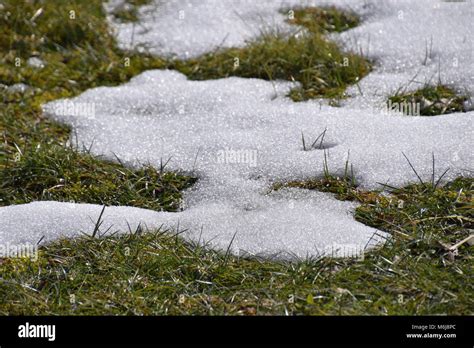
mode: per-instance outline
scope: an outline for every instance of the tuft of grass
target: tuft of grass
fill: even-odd
[[[347,159],[343,175],[337,175],[331,174],[326,159],[324,165],[324,176],[320,178],[277,183],[272,186],[273,190],[289,187],[321,191],[333,193],[337,199],[342,200],[355,201],[361,204],[355,211],[355,219],[367,225],[393,234],[400,233],[409,238],[419,233],[436,242],[453,243],[469,236],[474,226],[474,178],[460,177],[443,186],[439,185],[447,170],[442,174],[439,179],[435,181],[435,159],[433,154],[433,173],[431,182],[424,182],[420,180],[420,184],[413,184],[400,188],[384,185],[383,190],[369,191],[360,189],[356,181],[352,167]],[[417,171],[412,167],[415,173],[419,177]]]
[[[7,205],[47,199],[116,205],[129,205],[160,210],[177,210],[181,196],[179,191],[189,186],[195,180],[182,174],[157,172],[148,167],[137,170],[132,170],[120,165],[102,161],[85,153],[77,153],[71,146],[65,146],[70,132],[68,128],[45,118],[41,111],[41,104],[56,99],[74,96],[91,87],[120,85],[144,70],[165,67],[164,61],[146,54],[118,50],[106,22],[102,1],[82,1],[69,2],[54,0],[44,2],[7,0],[2,2],[4,9],[0,15],[0,48],[5,54],[0,57],[0,83],[9,86],[19,83],[25,84],[27,89],[22,92],[0,87],[0,134],[2,141],[0,156],[0,205]],[[31,57],[37,57],[45,63],[43,68],[29,66],[26,61]]]
[[[183,73],[191,79],[200,80],[222,78],[233,76],[271,80],[277,80],[298,81],[302,86],[291,90],[290,97],[295,101],[300,101],[316,98],[342,98],[347,87],[357,82],[371,71],[371,64],[363,57],[351,52],[343,52],[337,44],[328,40],[324,35],[332,26],[340,30],[355,25],[353,20],[346,21],[347,16],[338,10],[332,8],[331,15],[315,15],[323,13],[313,8],[296,10],[294,23],[300,23],[311,29],[306,32],[299,31],[294,35],[285,35],[277,32],[263,33],[261,37],[248,43],[245,47],[239,48],[218,49],[214,52],[186,61],[175,60],[170,67]]]
[[[389,105],[402,105],[419,106],[419,114],[422,116],[432,116],[460,112],[466,112],[464,105],[464,102],[468,100],[468,96],[458,95],[452,88],[439,84],[435,86],[426,86],[413,92],[407,93],[402,93],[398,92],[393,96],[389,98]]]
[[[345,165],[344,173],[340,175],[336,175],[332,173],[329,167],[326,150],[324,150],[324,158],[323,169],[324,175],[321,177],[304,180],[300,180],[285,182],[284,183],[278,182],[272,185],[271,190],[278,190],[285,187],[313,190],[317,190],[323,192],[327,192],[335,194],[336,198],[342,200],[355,201],[353,200],[361,201],[363,200],[362,196],[365,192],[358,190],[358,186],[356,180],[353,168],[349,161],[350,153],[348,155]],[[311,148],[315,148],[314,146],[318,141],[326,133],[326,129],[320,136],[318,136]],[[320,143],[323,144],[323,138]],[[371,196],[373,193],[369,193]]]

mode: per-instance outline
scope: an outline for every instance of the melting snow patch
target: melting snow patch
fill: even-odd
[[[41,69],[45,67],[45,65],[44,61],[37,57],[31,57],[27,60],[27,64],[32,67]]]
[[[158,167],[161,161],[169,161],[168,170],[197,171],[202,179],[188,195],[191,201],[228,198],[234,201],[249,201],[249,197],[265,189],[270,182],[315,177],[323,174],[325,150],[303,151],[301,136],[302,130],[307,139],[314,139],[327,128],[322,148],[326,148],[330,171],[343,172],[348,155],[363,188],[379,188],[379,183],[387,183],[394,186],[406,184],[416,178],[402,153],[406,154],[423,177],[430,179],[432,162],[431,153],[435,153],[439,170],[451,167],[447,179],[469,174],[468,165],[473,162],[472,144],[472,112],[434,117],[409,117],[366,110],[322,106],[316,102],[295,103],[284,96],[293,84],[282,82],[271,82],[255,79],[231,78],[206,81],[188,81],[184,75],[174,71],[157,70],[146,72],[119,87],[102,87],[89,90],[76,98],[51,102],[44,106],[45,115],[76,128],[78,142],[88,148],[92,144],[92,152],[114,159],[115,155],[131,165],[150,163]],[[63,108],[64,103],[82,105],[94,105],[94,118],[82,113],[70,112],[71,108]]]
[[[364,105],[371,107],[384,107],[388,96],[392,96],[400,88],[411,91],[421,88],[425,84],[441,83],[453,87],[464,95],[474,97],[474,58],[473,53],[474,41],[474,23],[473,19],[474,9],[472,1],[405,0],[371,1],[370,9],[366,9],[365,20],[357,27],[336,37],[349,49],[361,51],[375,61],[375,70],[361,81],[359,86],[353,86],[348,92],[357,98],[348,99],[347,106],[360,107]]]
[[[145,230],[161,227],[180,234],[190,240],[224,251],[228,249],[235,254],[271,256],[288,259],[310,255],[357,256],[367,248],[374,246],[383,240],[383,235],[376,230],[354,221],[350,211],[355,207],[352,203],[338,201],[329,195],[316,192],[293,192],[291,200],[286,197],[269,197],[265,199],[265,206],[248,210],[237,207],[230,202],[207,202],[180,213],[166,213],[128,207],[106,207],[101,219],[100,232],[104,235],[120,232],[125,233],[136,230],[140,226]],[[46,201],[0,208],[0,219],[2,223],[0,234],[0,246],[18,246],[35,245],[39,241],[46,242],[64,237],[74,237],[83,234],[91,235],[102,211],[102,206],[89,204],[77,204]]]
[[[315,255],[341,245],[363,247],[380,242],[380,238],[370,239],[376,231],[355,221],[351,215],[354,204],[335,200],[331,195],[295,189],[268,193],[273,182],[317,177],[323,174],[324,151],[326,151],[331,172],[343,172],[349,152],[358,181],[366,188],[378,188],[380,182],[398,186],[417,180],[401,152],[407,155],[423,178],[429,180],[431,173],[431,154],[435,152],[438,171],[450,168],[446,180],[473,173],[472,112],[434,117],[409,117],[381,112],[379,103],[418,74],[417,81],[425,82],[439,70],[442,81],[454,82],[472,95],[474,88],[472,70],[472,11],[469,3],[449,3],[434,1],[395,1],[374,2],[356,1],[311,1],[302,4],[332,4],[351,8],[363,16],[364,25],[334,37],[348,47],[361,48],[370,56],[377,59],[375,71],[349,91],[354,96],[341,108],[324,107],[317,102],[294,103],[285,96],[293,84],[236,78],[196,82],[188,81],[184,75],[171,71],[148,71],[119,87],[101,87],[90,90],[75,98],[48,103],[44,108],[46,115],[72,127],[79,143],[92,148],[93,153],[114,160],[116,156],[133,167],[148,163],[157,167],[169,159],[168,169],[193,172],[201,179],[184,195],[186,209],[179,213],[162,213],[130,208],[106,208],[106,218],[115,230],[128,231],[125,218],[136,224],[143,220],[149,227],[158,226],[185,229],[184,235],[190,239],[210,242],[214,247],[225,250],[232,243],[231,250],[270,255],[282,253],[300,256]],[[196,56],[222,46],[241,46],[271,25],[285,31],[284,16],[276,11],[302,2],[290,1],[186,1],[158,2],[140,9],[140,23],[114,23],[121,46],[146,45],[156,54],[173,54],[183,58]],[[33,242],[45,235],[48,240],[93,229],[90,217],[98,217],[101,206],[43,202],[26,205],[0,208],[2,225],[1,242]],[[301,134],[314,139],[327,128],[322,150],[302,151]],[[408,88],[418,87],[415,80]]]
[[[87,204],[79,204],[49,201],[44,201],[20,205],[14,205],[0,208],[0,245],[28,245],[35,244],[40,241],[46,242],[65,237],[74,237],[83,234],[92,235],[96,224],[101,214],[103,207],[99,205]],[[144,228],[158,228],[157,219],[157,212],[149,210],[130,207],[107,207],[101,218],[100,231],[110,233],[136,231],[139,225]]]
[[[178,57],[183,59],[195,57],[212,51],[218,48],[238,47],[243,46],[249,41],[269,32],[296,32],[295,28],[285,22],[292,9],[297,8],[315,6],[335,6],[355,11],[363,15],[374,11],[365,0],[238,0],[155,0],[150,4],[139,9],[139,23],[122,23],[111,15],[109,21],[115,30],[119,44],[124,49],[136,48],[140,50],[145,49],[153,54]],[[123,5],[124,0],[112,0],[104,5],[108,13],[112,13],[116,9]],[[381,10],[386,10],[381,6],[377,6]],[[282,13],[288,9],[288,14]]]

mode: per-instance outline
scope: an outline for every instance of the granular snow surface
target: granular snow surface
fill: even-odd
[[[43,107],[48,117],[71,126],[79,144],[92,148],[92,153],[114,160],[116,156],[132,167],[150,163],[157,168],[168,159],[167,169],[195,173],[200,180],[185,193],[183,211],[178,213],[151,212],[141,209],[110,207],[109,223],[114,225],[111,230],[127,231],[125,218],[134,224],[143,223],[150,227],[163,226],[184,231],[182,235],[191,240],[207,241],[216,248],[225,250],[230,244],[234,253],[244,251],[252,254],[308,256],[335,249],[337,254],[374,245],[382,240],[382,233],[355,221],[352,214],[356,204],[338,201],[329,194],[296,189],[270,191],[271,183],[322,176],[326,151],[330,172],[343,174],[347,159],[351,163],[358,182],[367,189],[380,188],[380,182],[397,187],[417,180],[402,153],[406,154],[422,177],[427,180],[431,177],[432,153],[436,156],[437,175],[449,167],[445,180],[473,173],[472,112],[432,117],[409,117],[384,111],[379,104],[398,88],[417,78],[408,88],[415,88],[418,80],[424,82],[440,68],[440,77],[473,96],[471,4],[430,1],[342,1],[335,4],[351,8],[363,16],[364,22],[360,27],[332,37],[347,47],[358,44],[377,62],[374,71],[348,91],[352,96],[339,109],[318,101],[295,103],[286,97],[292,83],[236,78],[205,81],[190,81],[178,72],[165,70],[145,72],[124,85],[91,89],[76,98],[51,102]],[[284,17],[277,11],[295,3],[232,1],[181,1],[142,7],[141,21],[133,35],[136,45],[147,43],[155,54],[169,53],[182,57],[195,56],[213,49],[222,42],[238,47],[257,34],[262,18],[285,31]],[[100,214],[101,206],[61,203],[46,202],[0,208],[0,215],[3,226],[0,242],[36,242],[44,234],[49,241],[64,233],[75,233],[95,226],[85,222]],[[309,144],[327,128],[322,147],[303,152],[301,137],[302,131]],[[119,41],[125,45],[132,24],[115,24]],[[420,52],[425,52],[425,41],[432,35],[433,54],[425,62]],[[175,17],[184,10],[184,18],[179,23]]]

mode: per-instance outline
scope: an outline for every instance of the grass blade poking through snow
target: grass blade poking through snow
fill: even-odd
[[[295,10],[294,17],[289,23],[304,25],[308,30],[304,32],[299,31],[295,34],[289,35],[275,32],[271,33],[264,33],[260,38],[248,43],[244,48],[235,48],[221,49],[194,59],[172,62],[170,68],[178,70],[186,75],[191,79],[202,80],[228,77],[233,76],[271,80],[277,79],[300,82],[302,86],[291,91],[290,96],[294,101],[301,101],[313,98],[343,98],[345,90],[348,86],[355,83],[370,72],[372,66],[364,57],[350,52],[343,52],[338,45],[328,40],[324,35],[329,31],[342,31],[352,27],[358,23],[354,14],[347,15],[340,11],[333,8],[325,9],[308,8]]]

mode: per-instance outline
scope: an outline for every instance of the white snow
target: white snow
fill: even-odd
[[[286,27],[278,10],[287,6],[288,2],[279,0],[265,0],[261,1],[247,0],[222,1],[216,0],[207,1],[195,0],[184,0],[182,1],[157,1],[140,9],[140,23],[122,23],[110,16],[110,20],[117,30],[117,39],[122,48],[128,48],[138,46],[142,49],[146,49],[155,54],[164,55],[174,55],[180,58],[188,58],[209,52],[219,47],[232,47],[245,45],[245,41],[258,37],[263,32],[279,27]],[[116,8],[122,6],[124,0],[115,0],[108,3],[105,7],[111,12]]]
[[[449,166],[447,180],[463,175],[471,175],[473,162],[472,119],[474,112],[433,117],[409,117],[387,112],[379,104],[418,74],[408,88],[417,88],[440,70],[440,78],[471,95],[473,91],[471,4],[463,3],[446,3],[435,1],[359,1],[333,2],[339,6],[350,7],[361,14],[365,21],[361,26],[333,38],[348,47],[362,47],[369,56],[377,59],[374,72],[360,82],[359,88],[350,87],[351,96],[340,109],[315,101],[295,103],[284,96],[293,85],[289,83],[236,78],[196,82],[175,71],[148,71],[118,87],[102,87],[89,90],[76,98],[48,103],[43,108],[47,116],[71,126],[80,145],[92,146],[92,153],[114,160],[116,156],[133,167],[148,163],[158,167],[169,159],[167,169],[191,172],[199,175],[199,181],[185,193],[185,210],[178,213],[135,211],[130,215],[124,211],[114,222],[114,227],[126,232],[123,223],[125,217],[137,221],[144,219],[151,225],[177,228],[187,230],[183,235],[192,240],[210,241],[215,248],[226,249],[232,240],[232,251],[268,254],[314,255],[338,245],[363,248],[377,231],[355,221],[352,216],[354,204],[335,200],[332,195],[296,189],[268,192],[273,182],[316,177],[323,174],[324,150],[302,151],[301,131],[309,143],[327,128],[324,146],[327,150],[330,172],[343,173],[348,156],[358,180],[366,189],[379,188],[381,183],[400,186],[417,180],[402,153],[406,154],[424,179],[429,180],[431,173],[431,154],[435,153],[438,176]],[[114,23],[121,45],[129,45],[132,31],[134,45],[147,45],[153,53],[192,57],[211,50],[218,46],[239,46],[256,36],[264,22],[285,29],[284,16],[278,13],[279,8],[287,8],[297,2],[210,1],[159,2],[141,9],[141,21],[138,25]],[[75,215],[69,215],[60,207],[48,202],[0,209],[1,218],[12,222],[2,229],[2,241],[17,239],[32,241],[42,233],[53,239],[60,233],[73,234],[86,227],[77,217],[100,212],[100,206],[75,205]],[[432,55],[423,66],[425,45],[433,36]],[[28,225],[29,219],[15,220],[17,216],[29,216],[40,225]],[[55,219],[57,225],[47,226],[48,219]],[[180,10],[184,10],[184,18],[179,21]],[[29,237],[36,228],[42,232]],[[41,220],[35,209],[43,211]]]
[[[30,57],[27,61],[27,65],[32,67],[35,68],[41,69],[45,67],[45,65],[44,61],[37,57]]]

